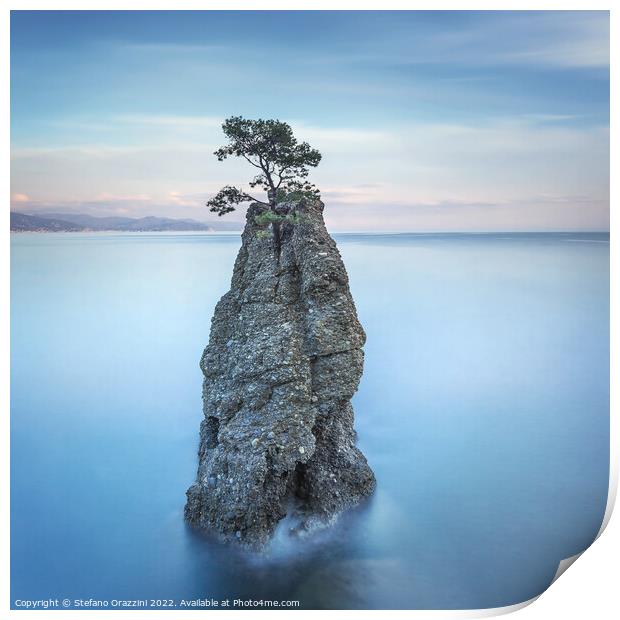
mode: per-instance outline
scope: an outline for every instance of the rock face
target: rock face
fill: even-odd
[[[354,446],[353,412],[350,400],[356,390],[363,371],[364,332],[358,320],[348,284],[348,276],[334,241],[328,234],[322,216],[323,202],[302,200],[278,205],[278,212],[290,219],[278,225],[279,230],[272,232],[271,225],[258,225],[255,218],[266,208],[256,203],[250,206],[229,292],[218,301],[212,322],[210,340],[202,356],[204,416],[200,430],[199,464],[197,478],[187,492],[185,515],[190,524],[251,548],[259,548],[269,541],[279,520],[292,511],[299,517],[301,528],[330,521],[336,514],[358,503],[375,489],[375,478],[362,453]]]

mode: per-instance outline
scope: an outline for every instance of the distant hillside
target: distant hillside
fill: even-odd
[[[55,218],[45,218],[14,212],[10,212],[10,227],[11,231],[59,232],[78,232],[83,230],[83,227],[70,222]]]
[[[53,213],[30,215],[15,212],[11,212],[11,231],[63,232],[96,231],[160,232],[167,231],[213,231],[215,227],[190,219],[175,219],[150,216],[141,218],[117,217],[97,217],[85,214]]]

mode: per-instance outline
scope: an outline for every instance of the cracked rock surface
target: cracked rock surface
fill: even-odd
[[[188,490],[184,516],[193,525],[250,548],[260,549],[269,541],[279,520],[292,510],[299,519],[301,530],[327,523],[340,512],[355,505],[374,491],[375,479],[366,459],[355,445],[351,399],[362,375],[364,334],[349,289],[347,274],[336,245],[326,230],[322,215],[323,202],[302,200],[277,206],[280,213],[293,215],[295,223],[284,221],[276,231],[256,224],[255,218],[265,208],[258,204],[250,205],[229,292],[220,299],[213,315],[209,344],[202,355],[204,417],[200,430],[199,464],[196,480]]]

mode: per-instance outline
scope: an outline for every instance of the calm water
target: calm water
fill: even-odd
[[[514,604],[542,592],[552,579],[560,560],[585,549],[596,534],[604,512],[608,482],[609,244],[607,235],[476,236],[336,235],[350,275],[352,291],[367,335],[365,375],[354,401],[359,442],[378,478],[378,489],[370,503],[312,540],[293,542],[281,530],[267,559],[250,558],[189,531],[183,521],[184,491],[194,478],[201,407],[201,376],[198,366],[216,300],[226,291],[240,240],[236,236],[129,234],[12,234],[12,413],[12,598],[183,599],[299,599],[302,608],[475,608]]]

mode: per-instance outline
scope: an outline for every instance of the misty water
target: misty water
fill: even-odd
[[[178,607],[181,599],[300,600],[300,608],[477,608],[515,604],[541,593],[552,580],[560,560],[584,550],[597,534],[606,504],[609,461],[609,236],[596,234],[522,235],[335,235],[350,276],[352,292],[367,336],[365,372],[354,402],[358,443],[377,476],[377,492],[367,504],[339,519],[334,527],[305,540],[292,540],[282,526],[267,557],[248,556],[192,531],[183,523],[184,492],[195,477],[201,405],[200,355],[207,341],[213,306],[226,290],[240,241],[236,234],[12,234],[11,366],[11,519],[12,605],[16,599],[172,599]]]

